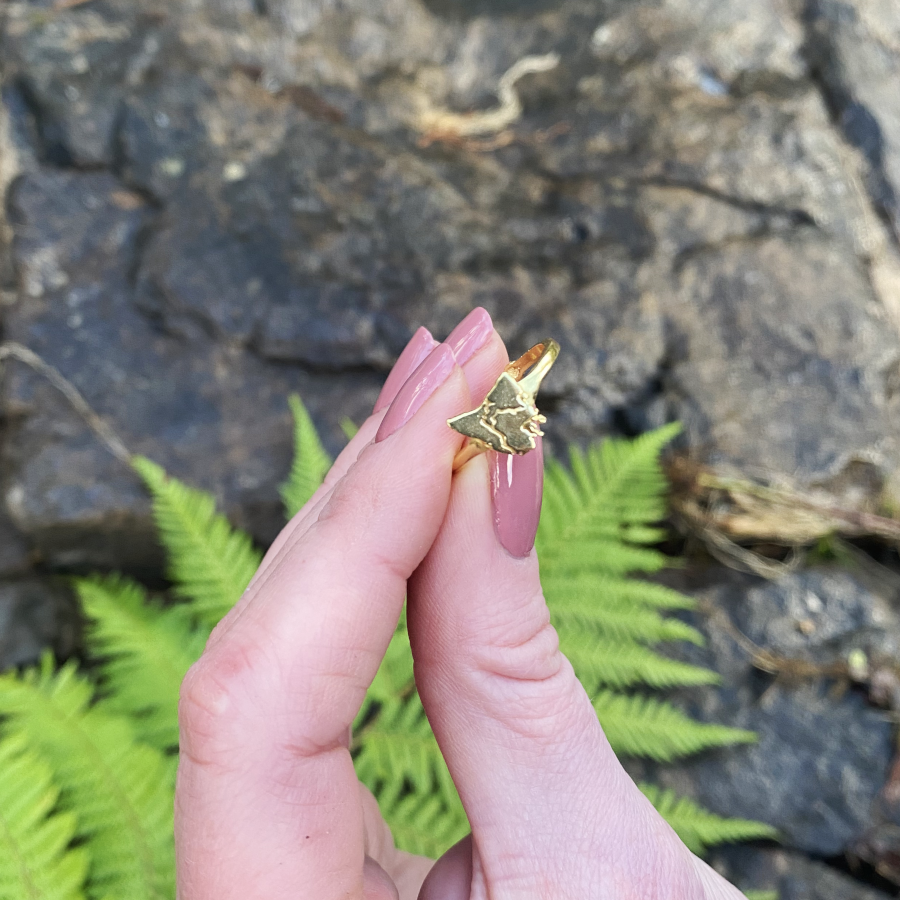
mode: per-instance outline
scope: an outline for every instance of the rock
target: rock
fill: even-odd
[[[311,4],[293,0],[202,5],[165,0],[147,12],[121,0],[64,9],[18,0],[6,4],[2,40],[4,102],[23,176],[9,190],[16,300],[4,313],[6,334],[32,347],[71,380],[128,444],[216,493],[233,519],[267,541],[280,521],[276,490],[289,454],[284,394],[299,387],[336,450],[340,416],[361,418],[394,358],[421,322],[441,338],[476,303],[486,306],[515,354],[549,333],[564,350],[542,393],[552,449],[684,418],[686,447],[696,458],[826,490],[872,506],[900,461],[896,337],[888,331],[884,291],[870,266],[871,233],[889,246],[872,203],[858,187],[865,162],[835,127],[804,59],[804,24],[776,0],[755,5],[752,17],[738,0],[530,4],[515,9],[441,2]],[[155,566],[143,491],[50,390],[16,364],[0,398],[8,419],[6,503],[14,522],[54,566]],[[493,150],[420,134],[423,111],[494,108],[501,76],[518,58],[555,49],[562,55],[556,68],[518,81],[523,110]]]
[[[900,99],[896,86],[900,71],[900,10],[888,0],[856,0],[852,4],[841,0],[814,0],[809,7],[810,34],[809,51],[820,70],[840,125],[850,141],[862,151],[868,163],[868,188],[875,202],[892,223],[896,240],[900,240]]]
[[[335,448],[340,416],[360,417],[361,408],[347,400],[346,382],[279,370],[203,338],[188,343],[165,335],[136,309],[129,281],[140,235],[151,215],[144,202],[107,173],[46,172],[22,178],[15,187],[11,205],[16,225],[16,254],[26,298],[8,319],[8,334],[54,364],[133,452],[148,456],[191,484],[214,491],[234,521],[264,542],[272,539],[283,520],[276,487],[288,470],[291,431],[286,396],[299,388],[316,416],[327,408],[332,430],[323,429]],[[6,411],[16,422],[7,450],[6,506],[12,520],[51,564],[68,568],[121,567],[155,573],[161,565],[145,492],[133,473],[115,458],[54,387],[19,363],[11,363],[5,386]],[[362,401],[371,403],[377,386],[372,382]]]
[[[691,713],[701,719],[757,731],[757,744],[709,753],[658,772],[661,784],[692,797],[719,814],[762,820],[778,828],[784,847],[824,857],[845,853],[870,825],[875,802],[885,782],[892,753],[892,726],[888,714],[868,706],[860,694],[827,684],[827,673],[834,660],[844,660],[851,649],[896,655],[900,621],[888,602],[849,574],[827,569],[796,573],[775,582],[713,570],[701,579],[707,587],[691,589],[714,613],[700,622],[710,641],[705,649],[683,651],[687,657],[722,674],[722,686],[689,693],[683,700]],[[824,674],[811,677],[808,670],[792,672],[789,665],[777,681],[753,667],[748,650],[736,638],[783,658],[819,664]]]
[[[17,581],[0,582],[0,671],[36,662],[44,649],[52,648],[58,657],[64,658],[72,652],[75,646],[78,632],[78,619],[75,602],[69,592],[44,580],[25,579]]]
[[[32,564],[32,555],[28,544],[22,535],[9,519],[4,510],[0,507],[0,579],[25,574]]]
[[[776,890],[779,900],[884,900],[891,895],[866,886],[824,864],[778,849],[762,849],[746,847],[735,847],[713,852],[709,861],[714,868],[743,890]]]
[[[725,246],[698,250],[683,257],[667,310],[671,333],[667,394],[674,399],[670,414],[684,422],[691,446],[711,446],[710,462],[732,464],[745,472],[789,473],[801,484],[824,483],[844,472],[852,461],[864,461],[884,474],[894,470],[900,457],[900,426],[900,399],[890,387],[891,374],[900,358],[896,339],[873,312],[877,305],[861,268],[847,249],[809,228],[771,237],[733,242]]]

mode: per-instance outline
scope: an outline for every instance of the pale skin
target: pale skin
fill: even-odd
[[[501,546],[494,528],[487,457],[476,457],[454,475],[451,463],[463,440],[445,421],[478,405],[508,360],[503,342],[494,334],[462,367],[456,366],[405,424],[385,439],[374,443],[385,409],[368,419],[335,463],[323,486],[277,538],[240,603],[216,628],[203,655],[185,679],[180,702],[181,756],[176,795],[176,851],[179,900],[575,900],[739,900],[743,895],[689,852],[634,786],[611,751],[590,702],[558,645],[541,589],[535,552],[518,559]],[[436,862],[397,851],[371,794],[356,780],[349,748],[350,726],[378,667],[407,596],[409,628],[420,695],[471,822],[472,834]]]

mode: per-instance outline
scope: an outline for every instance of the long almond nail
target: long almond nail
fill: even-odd
[[[387,378],[372,411],[376,413],[390,405],[403,385],[409,377],[438,344],[426,327],[420,327],[414,334],[398,358]]]
[[[494,513],[495,530],[500,543],[511,555],[521,558],[527,556],[533,548],[540,515],[543,486],[543,460],[541,438],[538,437],[536,449],[522,456],[490,452],[491,489]]]
[[[470,359],[478,350],[486,344],[494,329],[490,314],[484,309],[479,307],[470,312],[451,332],[444,343],[451,348],[458,365],[462,365]]]
[[[451,348],[441,343],[435,348],[406,381],[391,404],[377,432],[375,441],[380,442],[389,437],[410,420],[440,385],[445,381],[456,364]]]

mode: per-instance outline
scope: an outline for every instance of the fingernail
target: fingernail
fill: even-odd
[[[440,344],[433,350],[406,381],[391,404],[379,428],[375,439],[376,443],[385,440],[407,423],[441,384],[445,381],[456,364],[452,351],[444,344]]]
[[[462,365],[470,359],[487,341],[493,331],[493,324],[489,313],[484,309],[479,307],[468,314],[451,332],[444,343],[451,348],[458,365]]]
[[[426,327],[420,327],[411,338],[393,366],[385,382],[372,412],[376,413],[390,405],[405,382],[428,355],[438,344]]]
[[[533,548],[540,515],[543,485],[543,460],[541,438],[538,436],[536,449],[522,456],[490,452],[490,469],[495,531],[501,544],[511,555],[521,558],[527,556]]]

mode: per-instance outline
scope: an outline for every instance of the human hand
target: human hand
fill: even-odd
[[[475,458],[451,478],[451,462],[461,440],[445,420],[476,405],[506,362],[505,350],[485,311],[475,310],[408,380],[413,363],[436,344],[420,329],[390,376],[374,413],[342,453],[322,487],[275,541],[243,598],[215,630],[205,652],[184,681],[180,709],[181,755],[176,796],[176,844],[179,900],[346,898],[365,900],[463,900],[479,898],[639,898],[643,900],[728,900],[742,895],[689,853],[621,769],[567,660],[560,654],[541,593],[533,545],[541,487],[541,450],[522,457]],[[349,730],[393,633],[409,586],[409,625],[419,692],[472,824],[472,834],[436,863],[396,851],[372,796],[357,781],[349,751]]]

